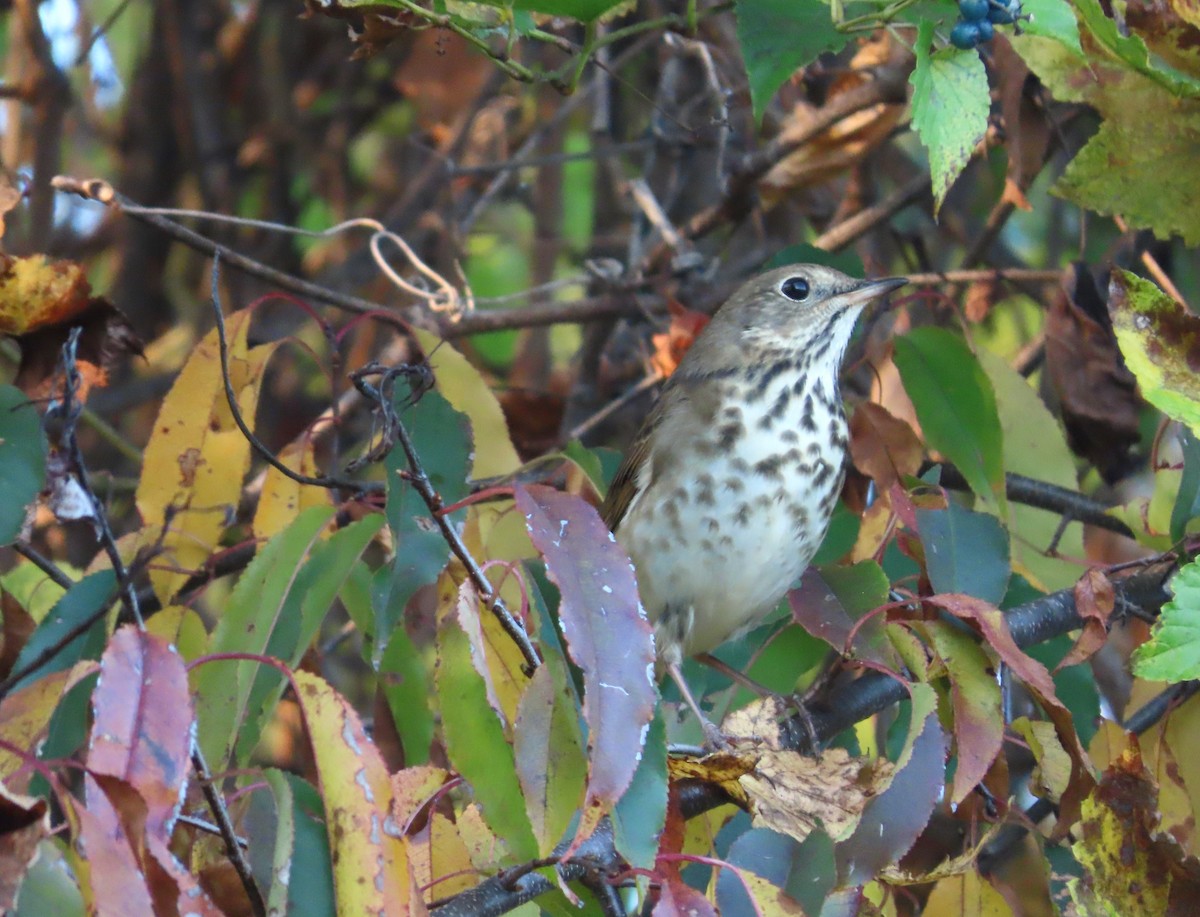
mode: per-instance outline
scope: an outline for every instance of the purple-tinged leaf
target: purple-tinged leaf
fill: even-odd
[[[837,848],[837,858],[842,885],[861,885],[876,876],[880,870],[898,861],[912,846],[926,826],[944,787],[946,739],[938,720],[936,695],[930,685],[914,684],[912,688],[912,714],[909,734],[890,786],[867,804],[854,834]]]
[[[183,788],[189,772],[195,722],[184,661],[173,647],[158,638],[127,625],[113,635],[102,657],[100,677],[92,696],[94,720],[87,764],[91,773],[115,777],[128,782],[147,803],[146,835],[168,840],[182,801]]]
[[[533,543],[545,560],[548,575],[561,591],[560,619],[570,655],[584,672],[584,715],[589,729],[589,784],[577,840],[586,838],[628,787],[638,763],[655,704],[656,692],[653,680],[654,653],[651,629],[639,599],[632,565],[593,507],[579,497],[540,486],[515,489],[516,505],[524,517]]]

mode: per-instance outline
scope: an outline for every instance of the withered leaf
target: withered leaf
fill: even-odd
[[[1090,271],[1081,263],[1075,263],[1065,276],[1062,288],[1051,305],[1046,322],[1046,375],[1059,402],[1069,446],[1077,454],[1094,463],[1107,482],[1117,481],[1129,470],[1132,460],[1128,450],[1139,441],[1138,417],[1140,404],[1134,377],[1123,362],[1106,308]]]

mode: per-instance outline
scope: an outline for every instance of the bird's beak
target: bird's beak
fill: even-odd
[[[855,286],[837,295],[836,300],[838,304],[844,308],[861,308],[871,301],[883,296],[908,283],[908,279],[904,277],[890,277],[879,279],[862,281]]]

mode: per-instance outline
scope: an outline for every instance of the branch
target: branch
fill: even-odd
[[[88,200],[96,201],[158,229],[174,239],[206,255],[219,257],[228,264],[248,274],[259,278],[284,290],[358,314],[369,314],[403,331],[408,331],[400,317],[386,315],[379,303],[335,291],[272,268],[218,243],[166,217],[148,212],[135,202],[116,191],[106,182],[99,180],[83,181],[65,176],[57,176],[53,185],[60,191],[76,194]]]
[[[191,758],[196,776],[226,846],[226,853],[241,881],[255,917],[266,917],[267,911],[266,904],[254,878],[249,864],[245,857],[224,800],[213,784],[213,779],[198,743],[194,743]]]
[[[903,683],[893,676],[872,669],[822,701],[813,702],[808,706],[817,736],[823,743],[857,723],[907,698],[908,693]],[[1082,627],[1084,622],[1076,612],[1074,587],[1053,593],[1006,611],[1005,618],[1014,641],[1021,649],[1033,646]],[[1113,583],[1118,609],[1127,603],[1156,613],[1170,597],[1164,584],[1177,567],[1176,561],[1156,564]],[[788,722],[796,737],[805,736],[804,726],[797,717]]]
[[[1005,474],[1006,496],[1015,502],[1056,513],[1068,519],[1105,529],[1129,538],[1135,538],[1135,533],[1121,520],[1108,514],[1109,505],[1083,494],[1046,482],[1009,472]],[[942,463],[941,484],[953,490],[968,491],[969,486],[959,470],[952,465]]]
[[[880,67],[875,74],[875,78],[837,95],[816,113],[806,130],[786,138],[778,137],[760,149],[747,155],[734,170],[725,197],[720,201],[693,216],[681,229],[681,235],[689,241],[701,238],[720,226],[738,222],[751,212],[757,201],[756,184],[773,166],[814,139],[841,120],[862,110],[881,103],[905,103],[908,69],[899,67]],[[645,259],[652,268],[665,262],[670,254],[670,246],[660,243]]]
[[[351,374],[356,387],[375,402],[383,420],[385,441],[389,435],[403,450],[409,467],[408,480],[427,507],[433,520],[453,554],[463,565],[480,598],[495,616],[523,655],[525,675],[531,676],[541,662],[529,636],[507,607],[467,548],[445,512],[445,505],[424,468],[414,443],[396,412],[389,391],[396,377],[420,373],[429,377],[426,386],[432,385],[432,377],[428,365],[388,367],[372,364]],[[367,382],[367,376],[380,376],[378,387]],[[420,396],[414,385],[414,398]]]

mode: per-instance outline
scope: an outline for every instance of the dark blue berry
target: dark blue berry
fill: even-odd
[[[978,22],[987,18],[989,14],[989,0],[959,0],[959,8],[962,19],[971,22]]]
[[[980,42],[980,22],[961,20],[955,24],[950,34],[950,42],[957,48],[964,50],[973,49]]]
[[[987,18],[992,24],[1011,24],[1020,16],[1022,7],[1021,0],[990,0],[990,4],[988,9]]]
[[[994,35],[994,27],[992,23],[985,19],[976,24],[979,31],[978,43],[984,43],[991,41]]]

